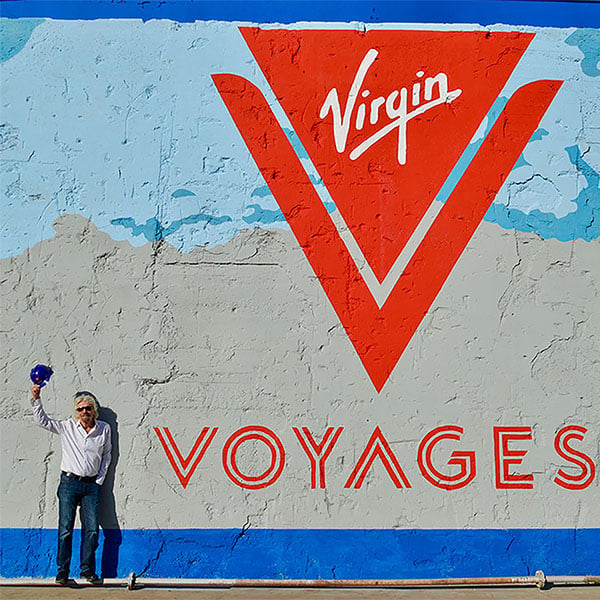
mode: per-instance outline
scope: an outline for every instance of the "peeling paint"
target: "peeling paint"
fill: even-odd
[[[533,124],[504,173],[506,182],[429,304],[416,311],[420,321],[382,387],[375,388],[360,356],[372,353],[378,334],[357,343],[344,321],[347,311],[360,311],[359,325],[381,326],[389,296],[379,306],[372,291],[384,281],[364,278],[366,259],[330,233],[354,225],[357,237],[368,224],[361,211],[371,210],[378,233],[374,256],[407,225],[413,198],[401,185],[401,169],[389,190],[369,190],[370,206],[331,194],[321,173],[344,162],[334,151],[320,163],[308,141],[329,144],[313,121],[325,98],[311,98],[296,111],[286,111],[284,95],[271,89],[269,60],[258,61],[236,22],[199,20],[188,23],[147,19],[1,19],[3,95],[0,122],[0,155],[3,186],[0,258],[2,327],[0,577],[53,576],[61,444],[31,424],[26,375],[35,363],[51,364],[56,374],[43,391],[44,408],[55,418],[69,415],[74,390],[92,389],[113,432],[113,458],[102,494],[102,540],[97,559],[102,576],[300,578],[478,577],[533,574],[537,569],[564,574],[587,574],[596,569],[600,546],[598,500],[600,457],[597,393],[600,388],[600,224],[600,89],[596,30],[537,26],[350,22],[293,24],[294,32],[358,31],[361,41],[376,32],[408,31],[430,39],[472,31],[489,41],[497,34],[531,39],[514,69],[465,134],[464,150],[430,205],[442,210],[479,153],[503,126],[503,111],[519,91],[533,82],[563,82],[539,123]],[[289,194],[271,194],[288,171],[282,153],[272,153],[263,177],[212,76],[232,74],[261,93],[299,167]],[[423,99],[416,68],[408,83],[398,77],[378,106],[375,80],[359,90],[347,146],[355,147],[369,126],[381,126],[387,100],[403,90],[415,109]],[[364,53],[344,62],[326,78],[316,65],[297,74],[339,91],[341,124],[349,92],[333,78],[345,73],[349,89]],[[377,173],[390,149],[398,169],[398,131],[374,144],[366,170]],[[422,274],[428,282],[450,250],[452,235],[446,235]],[[394,343],[407,326],[407,303],[400,303],[398,320],[386,335]],[[274,127],[249,136],[259,148],[272,148]],[[430,168],[449,140],[440,139],[419,167]],[[412,295],[421,278],[408,285],[401,273],[390,287]],[[285,219],[318,225],[304,239]],[[391,201],[401,206],[393,227],[385,220]],[[439,107],[451,114],[465,94]],[[302,46],[287,46],[294,61],[300,61]],[[442,117],[431,110],[424,118],[427,127]],[[428,169],[418,183],[427,189]],[[511,53],[502,45],[497,60]],[[466,210],[455,229],[471,217]],[[243,115],[257,115],[256,104]]]

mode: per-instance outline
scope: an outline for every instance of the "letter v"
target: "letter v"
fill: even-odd
[[[514,93],[410,259],[384,304],[379,308],[325,207],[265,98],[255,85],[239,76],[228,74],[213,74],[212,78],[242,136],[345,329],[376,389],[379,393],[511,170],[561,85],[561,81],[545,80],[528,83]]]
[[[163,427],[164,433],[164,437],[160,427],[153,427],[161,443],[169,461],[184,489],[186,488],[189,481],[217,432],[219,428],[213,427],[206,440],[204,439],[209,431],[210,427],[204,427],[195,442],[193,447],[188,456],[184,458],[175,441],[168,427]]]
[[[332,88],[329,92],[320,110],[320,118],[325,118],[330,110],[332,113],[334,138],[337,151],[341,154],[345,149],[349,131],[352,114],[357,97],[368,70],[378,56],[378,52],[374,49],[370,49],[364,57],[356,74],[350,90],[348,96],[344,110],[344,115],[342,119],[338,95],[337,88]]]

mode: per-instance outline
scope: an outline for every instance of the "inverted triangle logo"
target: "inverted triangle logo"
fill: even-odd
[[[230,113],[349,336],[376,389],[380,391],[562,83],[557,81],[537,81],[522,87],[512,96],[445,204],[433,200],[499,94],[534,35],[526,33],[454,32],[424,31],[268,30],[241,28],[243,35],[337,209],[330,215],[264,96],[252,83],[236,75],[213,75],[214,81]]]

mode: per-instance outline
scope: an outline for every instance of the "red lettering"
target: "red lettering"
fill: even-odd
[[[279,477],[283,470],[285,462],[285,451],[281,441],[274,432],[264,426],[246,426],[233,433],[225,443],[222,454],[224,470],[231,481],[242,488],[249,489],[261,489],[272,485]],[[271,453],[271,462],[265,471],[255,477],[242,473],[237,465],[236,456],[241,444],[252,440],[260,441],[265,444]]]
[[[572,425],[563,427],[557,434],[554,441],[554,447],[558,455],[565,460],[577,466],[581,471],[577,474],[573,475],[567,472],[561,467],[553,481],[564,488],[574,490],[585,489],[591,484],[595,477],[595,465],[591,458],[582,452],[570,447],[569,443],[571,439],[576,439],[582,442],[587,429],[581,426]]]
[[[531,427],[518,427],[494,427],[494,439],[496,486],[497,489],[533,489],[533,474],[516,474],[510,472],[511,466],[521,464],[525,455],[528,451],[509,448],[509,442],[519,440],[532,440]]]
[[[325,489],[325,463],[343,430],[343,427],[338,427],[334,434],[334,427],[328,427],[320,444],[317,444],[308,428],[303,426],[302,429],[293,426],[293,430],[301,446],[307,455],[310,461],[311,471],[311,489],[317,489],[317,471],[319,480],[319,489]]]
[[[197,438],[193,447],[189,454],[184,458],[179,449],[168,427],[163,427],[161,432],[161,427],[153,427],[160,441],[170,463],[184,489],[188,486],[189,481],[203,457],[219,428],[214,427],[208,435],[210,427],[204,427]]]
[[[356,489],[361,488],[366,475],[373,463],[376,457],[380,458],[387,472],[397,488],[410,488],[411,486],[388,442],[378,426],[377,426],[374,431],[350,476],[344,486],[346,488],[354,487]]]
[[[229,437],[222,448],[223,467],[226,475],[237,486],[251,490],[262,489],[274,484],[280,477],[285,465],[286,452],[281,440],[271,429],[258,425],[241,427]],[[475,450],[450,450],[443,442],[461,442],[465,430],[457,425],[443,425],[433,429],[425,435],[418,446],[417,461],[421,473],[425,480],[435,487],[444,490],[456,490],[466,487],[476,478],[477,470]],[[521,442],[533,440],[532,428],[527,426],[499,426],[493,428],[495,477],[496,489],[533,489],[534,473],[515,473],[529,450],[524,448]],[[590,454],[572,446],[573,442],[583,442],[588,430],[584,426],[568,425],[559,429],[554,438],[554,450],[564,462],[557,470],[552,482],[568,490],[587,489],[595,480],[597,466]],[[382,430],[376,426],[343,487],[360,489],[375,460],[379,459],[397,489],[412,487]],[[203,427],[188,454],[183,455],[168,427],[153,427],[171,467],[185,490],[218,431],[218,427]],[[311,489],[326,489],[326,465],[345,427],[327,427],[318,442],[308,427],[293,426],[292,430],[310,463]],[[260,442],[259,447],[266,446],[269,452],[262,473],[256,464],[240,468],[238,451],[247,442]]]
[[[434,448],[438,443],[444,440],[452,440],[459,441],[464,431],[460,426],[448,425],[436,428],[427,434],[423,439],[418,450],[418,465],[425,479],[434,486],[442,489],[451,490],[463,488],[473,480],[476,474],[475,451],[453,451],[447,464],[459,466],[459,471],[453,475],[447,475],[437,470],[433,464],[431,456]]]

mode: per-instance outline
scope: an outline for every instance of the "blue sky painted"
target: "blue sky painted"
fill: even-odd
[[[1,256],[16,256],[39,241],[53,237],[52,222],[62,214],[82,214],[116,240],[128,240],[134,247],[162,238],[186,253],[195,247],[225,243],[249,227],[287,227],[276,202],[266,186],[211,81],[211,73],[234,72],[256,83],[272,101],[272,95],[234,23],[201,23],[181,24],[168,21],[53,21],[0,19],[3,97],[0,115],[0,153],[2,184]],[[544,238],[589,240],[599,238],[597,211],[599,206],[600,132],[600,44],[598,30],[528,28],[538,34],[437,198],[444,201],[508,98],[522,84],[547,77],[566,81],[485,218],[503,228],[534,232]],[[307,156],[293,131],[287,133],[301,160],[308,165]],[[315,186],[323,186],[318,178],[313,177]],[[325,205],[330,212],[336,209],[332,203]]]

